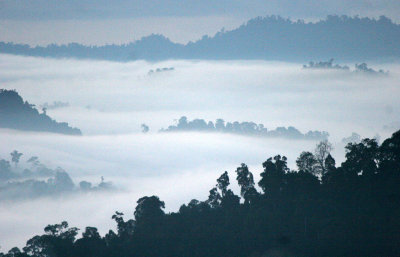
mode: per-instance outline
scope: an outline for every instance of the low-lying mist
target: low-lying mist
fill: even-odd
[[[58,121],[68,122],[71,126],[80,128],[84,136],[68,136],[43,133],[24,132],[0,129],[0,158],[9,158],[10,151],[17,150],[24,154],[20,159],[25,160],[31,156],[38,156],[43,163],[52,168],[61,167],[70,174],[75,183],[81,180],[100,182],[101,175],[117,189],[111,192],[96,192],[1,203],[0,214],[0,244],[3,249],[23,245],[28,238],[41,232],[44,226],[66,220],[74,227],[95,226],[103,233],[115,226],[110,216],[118,209],[131,218],[137,198],[146,195],[158,195],[166,204],[166,211],[177,210],[180,205],[194,198],[204,200],[215,183],[215,179],[226,169],[230,174],[232,187],[236,186],[234,170],[243,162],[248,165],[258,181],[262,163],[269,157],[279,154],[287,155],[290,168],[294,168],[296,159],[303,150],[312,151],[317,142],[309,140],[293,140],[274,138],[261,138],[219,133],[158,133],[159,129],[168,127],[185,114],[190,120],[197,118],[214,121],[219,118],[231,121],[250,121],[264,124],[269,130],[281,126],[293,126],[303,132],[311,130],[327,131],[335,148],[332,154],[339,164],[344,158],[344,144],[341,140],[356,131],[363,137],[374,137],[377,133],[383,138],[391,135],[400,113],[399,88],[400,66],[396,64],[385,65],[369,64],[374,67],[390,71],[388,76],[349,73],[335,70],[304,70],[301,63],[287,63],[256,61],[181,61],[177,60],[155,63],[141,61],[125,63],[20,57],[0,55],[0,88],[15,89],[24,99],[37,106],[55,102],[68,103],[47,110],[47,114]],[[143,122],[149,126],[150,130],[147,134],[140,133]],[[148,72],[166,67],[175,68],[162,72]]]
[[[216,178],[226,170],[230,172],[234,188],[236,187],[234,170],[243,162],[250,166],[257,179],[262,169],[261,163],[271,156],[284,153],[289,159],[290,166],[294,168],[294,161],[302,150],[313,150],[316,141],[304,140],[266,139],[222,134],[204,133],[143,134],[139,133],[114,135],[64,136],[51,134],[18,132],[1,130],[0,139],[4,144],[0,151],[1,158],[8,158],[10,149],[17,149],[24,154],[21,158],[21,164],[33,155],[38,156],[43,164],[53,168],[59,166],[67,171],[76,184],[80,179],[99,183],[101,176],[112,183],[115,190],[108,192],[93,192],[53,197],[50,196],[22,201],[2,202],[3,208],[0,208],[0,226],[2,230],[0,240],[2,247],[21,246],[31,236],[40,232],[45,225],[67,219],[71,225],[81,227],[91,224],[99,228],[103,233],[114,226],[111,216],[115,210],[122,211],[131,217],[137,199],[145,195],[157,195],[166,202],[166,211],[176,211],[182,203],[186,203],[195,198],[203,200],[207,198],[209,190],[214,186]]]
[[[40,107],[45,103],[57,101],[68,103],[68,107],[48,110],[49,115],[61,121],[67,121],[73,126],[80,128],[84,134],[116,134],[140,131],[140,125],[145,122],[153,132],[169,125],[176,119],[184,115],[190,119],[201,118],[208,120],[224,119],[262,123],[268,128],[273,129],[279,126],[294,126],[302,131],[314,130],[327,131],[333,136],[345,137],[355,131],[363,135],[368,134],[382,133],[382,127],[396,121],[400,110],[397,98],[399,91],[398,81],[400,65],[369,64],[372,68],[391,71],[389,76],[358,74],[337,70],[304,70],[302,64],[258,61],[171,61],[155,63],[140,61],[124,63],[118,63],[99,61],[82,61],[66,59],[49,59],[0,55],[0,66],[1,88],[17,89],[23,98]],[[150,70],[174,67],[174,69],[149,75]],[[336,129],[340,123],[340,130]]]

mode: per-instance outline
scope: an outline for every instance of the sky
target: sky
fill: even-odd
[[[235,28],[252,18],[259,16],[274,15],[309,21],[314,21],[332,14],[345,15],[356,15],[372,17],[386,16],[397,22],[400,20],[400,2],[396,0],[281,0],[262,1],[258,0],[221,0],[217,1],[209,0],[200,1],[196,0],[181,1],[175,0],[130,0],[126,1],[120,0],[112,1],[100,0],[63,0],[59,1],[41,0],[0,0],[0,41],[45,45],[52,43],[64,43],[75,42],[92,45],[115,44],[127,43],[153,33],[163,34],[175,42],[185,43],[189,41],[194,41],[206,34],[213,35],[223,28],[227,30]]]

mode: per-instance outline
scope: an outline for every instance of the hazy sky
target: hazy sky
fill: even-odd
[[[64,43],[75,42],[90,44],[126,43],[152,33],[162,33],[177,42],[185,42],[198,39],[205,34],[213,35],[223,27],[227,29],[235,28],[250,18],[274,14],[297,19],[313,20],[325,17],[330,14],[342,14],[375,17],[385,15],[399,22],[400,17],[400,1],[396,0],[282,0],[272,0],[268,1],[256,0],[201,0],[189,0],[185,1],[171,0],[118,0],[114,1],[100,0],[61,0],[57,1],[43,0],[0,0],[0,40],[34,44]]]

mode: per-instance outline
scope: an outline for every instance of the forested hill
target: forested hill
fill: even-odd
[[[45,47],[31,47],[27,45],[0,42],[0,52],[4,53],[33,56],[54,57],[65,57],[99,59],[119,61],[125,61],[141,59],[150,60],[181,59],[260,59],[269,60],[300,61],[304,62],[313,60],[334,58],[341,61],[366,61],[370,60],[391,61],[400,59],[400,25],[383,16],[377,19],[342,16],[329,16],[325,19],[315,22],[294,21],[274,16],[269,16],[264,18],[259,17],[251,20],[236,29],[229,31],[222,30],[212,37],[205,36],[196,42],[190,42],[186,45],[173,43],[167,38],[161,35],[152,35],[126,45],[86,46],[76,43],[65,45],[49,45]]]
[[[182,116],[176,125],[172,125],[165,129],[161,129],[160,132],[188,132],[192,131],[203,132],[213,132],[235,134],[262,137],[295,139],[312,140],[324,140],[329,137],[329,133],[325,131],[309,131],[303,134],[299,130],[292,126],[287,127],[278,127],[274,130],[269,130],[262,124],[257,124],[253,122],[226,122],[222,119],[217,119],[215,124],[211,121],[206,121],[203,119],[188,120],[186,116]]]
[[[240,196],[235,194],[229,187],[232,181],[227,172],[223,172],[209,192],[208,199],[201,201],[193,199],[187,204],[182,205],[177,213],[164,213],[165,203],[156,196],[146,196],[139,199],[133,215],[134,219],[127,219],[122,212],[116,212],[112,217],[116,223],[117,231],[110,230],[102,238],[96,227],[86,227],[78,240],[78,228],[68,226],[68,222],[46,226],[43,234],[32,237],[21,250],[15,247],[6,254],[0,254],[5,257],[125,257],[196,256],[200,257],[265,256],[297,256],[301,257],[338,256],[377,256],[400,256],[400,130],[380,144],[374,139],[364,139],[358,143],[349,143],[346,147],[346,160],[340,165],[336,165],[334,158],[330,154],[331,146],[328,141],[323,141],[315,148],[315,153],[302,152],[296,161],[298,170],[289,170],[286,157],[278,155],[267,159],[262,165],[263,169],[257,187],[252,173],[246,164],[241,164],[235,171],[236,179],[240,189]]]
[[[30,131],[36,131],[57,133],[75,135],[81,135],[81,131],[79,129],[70,127],[68,123],[55,121],[48,116],[45,111],[43,113],[39,113],[37,109],[26,101],[24,102],[21,96],[16,91],[0,89],[0,128],[5,128]]]

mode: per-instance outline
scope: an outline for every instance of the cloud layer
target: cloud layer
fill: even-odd
[[[400,70],[398,65],[369,64],[376,69],[390,70],[390,76],[371,76],[336,70],[303,70],[302,64],[256,61],[222,61],[218,62],[196,61],[170,61],[158,63],[151,63],[142,61],[125,63],[30,58],[0,55],[0,74],[2,88],[15,89],[28,101],[39,106],[46,102],[60,101],[69,103],[70,107],[48,110],[49,115],[60,121],[66,121],[82,130],[83,134],[107,134],[139,132],[141,123],[149,124],[151,133],[166,127],[185,114],[190,119],[199,118],[210,120],[221,118],[226,120],[251,121],[264,124],[268,128],[274,128],[278,126],[294,126],[304,132],[310,130],[329,131],[331,135],[341,137],[350,135],[353,130],[364,136],[382,132],[382,127],[395,121],[398,116],[399,102],[396,97],[399,91],[398,79]],[[149,70],[173,66],[175,70],[149,75]]]
[[[80,137],[0,130],[0,158],[8,158],[10,152],[15,149],[24,153],[23,159],[35,155],[45,164],[53,169],[59,166],[68,171],[75,182],[82,180],[99,181],[102,175],[120,189],[116,192],[41,199],[11,203],[0,209],[0,245],[5,249],[15,245],[22,246],[30,236],[40,233],[45,225],[66,220],[73,226],[83,228],[87,225],[99,227],[102,233],[115,226],[110,218],[114,211],[121,210],[131,217],[137,199],[142,196],[155,194],[165,201],[168,211],[177,210],[179,206],[193,198],[205,199],[216,178],[226,169],[230,172],[232,184],[236,184],[234,170],[243,162],[249,165],[257,180],[262,169],[260,164],[272,155],[281,154],[288,156],[290,167],[294,168],[294,161],[302,150],[312,150],[317,142],[300,140],[266,139],[215,133],[157,133],[158,129],[166,127],[185,114],[189,119],[200,118],[208,120],[223,118],[227,120],[252,121],[265,124],[267,128],[273,129],[278,126],[294,126],[304,132],[311,130],[325,130],[329,132],[335,147],[334,156],[339,163],[343,160],[344,152],[341,139],[355,131],[365,137],[372,137],[378,132],[383,138],[394,131],[382,129],[384,125],[393,124],[400,113],[399,92],[399,65],[369,65],[391,71],[389,76],[373,76],[326,70],[319,71],[302,69],[300,64],[236,61],[226,62],[187,61],[172,61],[157,63],[139,62],[121,63],[31,58],[0,55],[1,88],[16,89],[24,99],[38,106],[46,102],[60,101],[70,103],[67,107],[48,110],[49,115],[59,121],[66,121],[82,130],[84,135]],[[148,70],[174,66],[172,71],[149,75]],[[148,134],[140,133],[142,123],[148,124],[151,130]]]

